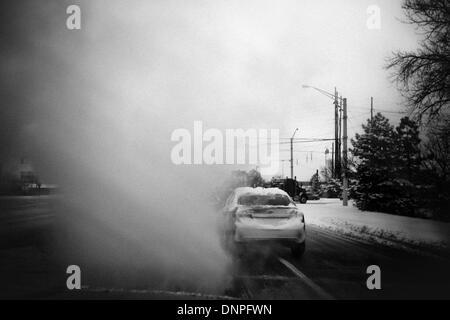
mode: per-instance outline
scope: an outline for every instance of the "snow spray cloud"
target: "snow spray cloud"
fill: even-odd
[[[147,2],[135,2],[130,10],[125,2],[80,3],[82,18],[81,29],[68,30],[65,23],[67,2],[54,1],[43,7],[33,1],[8,10],[15,18],[11,28],[17,28],[12,38],[15,42],[5,54],[8,67],[2,81],[10,94],[10,118],[21,116],[17,129],[17,136],[11,138],[19,153],[26,153],[34,162],[43,180],[56,183],[62,187],[64,196],[58,211],[61,248],[73,264],[80,265],[86,284],[144,286],[215,291],[226,282],[229,259],[221,247],[216,225],[217,214],[207,200],[208,191],[220,180],[225,169],[206,166],[176,166],[170,159],[172,144],[170,137],[175,128],[186,127],[196,119],[231,121],[234,115],[220,115],[213,119],[204,112],[206,104],[196,99],[202,87],[195,88],[197,93],[192,96],[189,76],[203,74],[203,70],[185,70],[184,54],[182,39],[178,39],[177,26],[164,30],[162,37],[151,25],[147,28],[147,20],[163,19],[166,14],[172,17],[171,4],[164,5],[158,13],[141,14]],[[167,36],[175,37],[177,44],[168,48]]]

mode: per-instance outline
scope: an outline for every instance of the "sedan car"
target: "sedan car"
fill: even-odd
[[[223,222],[223,237],[225,245],[228,249],[234,248],[240,244],[252,244],[266,242],[276,242],[289,246],[293,255],[297,257],[301,257],[305,250],[305,244],[306,232],[304,216],[290,196],[285,191],[275,188],[237,188],[229,197],[222,212]]]

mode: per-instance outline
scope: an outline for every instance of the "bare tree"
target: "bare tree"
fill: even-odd
[[[419,48],[416,52],[398,51],[388,60],[387,68],[394,70],[394,78],[398,83],[404,95],[407,99],[412,113],[420,119],[424,116],[435,118],[439,115],[448,111],[450,103],[450,0],[405,0],[402,6],[406,13],[406,22],[415,25],[417,29],[424,37],[419,44]]]

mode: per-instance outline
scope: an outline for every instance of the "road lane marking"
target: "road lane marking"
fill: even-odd
[[[278,260],[298,277],[307,285],[317,294],[322,298],[328,300],[334,300],[333,296],[332,296],[315,283],[293,265],[284,259],[278,256]]]

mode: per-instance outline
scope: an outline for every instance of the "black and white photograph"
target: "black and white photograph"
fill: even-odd
[[[276,300],[450,300],[450,0],[17,0],[2,0],[0,8],[0,300],[178,300],[167,313],[185,319],[238,316],[268,316],[277,313]],[[221,301],[210,306],[204,301]]]

